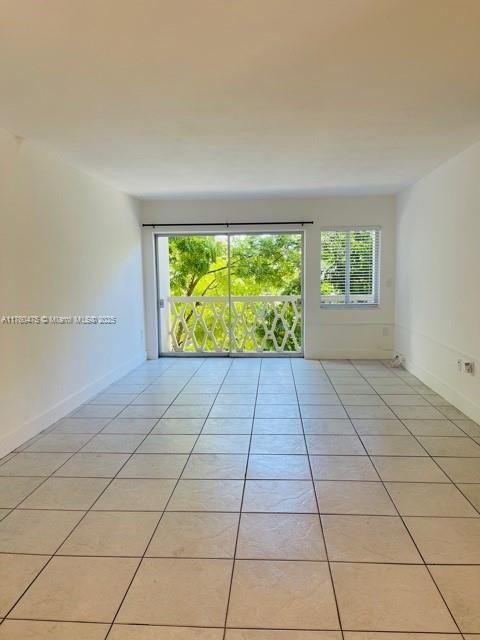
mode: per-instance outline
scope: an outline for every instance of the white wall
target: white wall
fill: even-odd
[[[474,419],[480,422],[480,148],[477,144],[444,164],[400,195],[398,200],[397,249],[396,350],[405,356],[408,368]],[[476,375],[472,377],[457,370],[457,358],[472,358],[476,360]]]
[[[104,314],[117,316],[118,324],[109,326],[0,325],[0,455],[7,452],[57,419],[144,358],[141,258],[141,236],[136,202],[27,142],[18,140],[5,131],[0,131],[0,214],[1,218],[0,281],[0,315],[65,315]]]
[[[248,230],[248,221],[279,221],[314,220],[314,225],[305,225],[305,355],[309,358],[391,358],[393,346],[394,299],[393,277],[395,261],[394,257],[395,199],[389,196],[359,196],[351,197],[231,199],[227,200],[160,200],[144,201],[142,208],[142,219],[144,223],[192,223],[191,229],[195,231],[195,222],[246,222],[245,227],[236,230]],[[376,309],[320,309],[320,231],[323,226],[356,226],[378,225],[382,228],[380,308]],[[147,350],[149,357],[156,357],[158,346],[156,338],[156,316],[153,279],[153,254],[152,229],[146,228],[143,233],[145,286],[147,315]],[[261,227],[249,227],[261,231]],[[157,228],[157,232],[169,230]]]

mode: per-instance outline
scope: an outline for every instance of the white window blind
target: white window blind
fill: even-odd
[[[321,231],[321,306],[342,305],[357,306],[378,305],[379,273],[379,255],[380,233],[379,229],[353,228],[351,229],[325,230]]]

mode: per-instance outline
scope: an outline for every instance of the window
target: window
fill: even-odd
[[[321,235],[321,305],[325,307],[336,306],[378,306],[379,254],[380,231],[378,229],[352,228],[353,229],[322,230]]]

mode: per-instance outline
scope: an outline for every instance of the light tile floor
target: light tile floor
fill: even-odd
[[[306,361],[299,359],[171,358],[148,362],[0,461],[0,640],[342,640],[444,640],[454,637],[480,640],[480,428],[406,371],[393,369],[378,361]]]

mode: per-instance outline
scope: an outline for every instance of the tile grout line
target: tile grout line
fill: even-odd
[[[417,545],[411,533],[402,516],[400,516],[404,525],[424,563],[427,570],[434,584],[453,620],[462,637],[465,638],[465,634],[461,631],[460,626],[453,614],[430,570],[429,566],[426,562]],[[399,418],[397,414],[395,414],[402,424],[418,443],[426,451],[427,455],[441,472],[443,472],[450,481],[457,489],[468,501],[476,512],[480,513],[480,512],[463,493],[452,479],[444,469],[439,465],[437,461],[423,445],[408,427],[405,423],[403,419]],[[437,563],[439,564],[431,563],[431,566],[445,566],[445,564]],[[469,563],[469,565],[456,565],[459,566],[476,566]],[[446,415],[445,418],[454,424],[452,420],[451,421]],[[405,382],[409,386],[413,389],[415,389],[414,387]],[[393,372],[400,378],[401,378],[397,372]],[[473,440],[473,438],[470,438],[469,434],[466,434],[469,438]],[[387,491],[390,495],[387,488],[385,487]],[[426,517],[431,517],[429,516],[423,516]],[[459,430],[463,431],[462,429]]]
[[[463,635],[459,625],[444,597],[433,576],[426,561],[417,544],[410,530],[406,524],[404,519],[384,482],[379,473],[380,480],[394,507],[403,525],[418,553],[422,561],[424,566],[432,581],[451,618],[458,630],[458,633]],[[352,366],[362,375],[353,362],[351,362]],[[361,441],[369,458],[370,456],[360,437]],[[351,422],[356,432],[355,425]],[[425,450],[427,454],[428,456],[428,451]],[[370,460],[372,464],[374,463]]]
[[[420,566],[426,563],[422,560],[421,562],[410,562],[390,561],[386,562],[367,560],[330,560],[331,563],[338,564],[356,564],[410,566]],[[302,558],[281,558],[261,557],[256,556],[238,558],[238,560],[255,561],[293,562],[306,563],[326,564],[326,560]],[[136,555],[114,554],[116,555],[100,554],[76,554],[68,553],[60,554],[56,552],[56,557],[75,558],[110,558],[133,559],[142,559],[142,554]],[[152,559],[209,560],[228,560],[233,559],[223,556],[187,556],[149,555],[147,559],[154,558]],[[430,566],[455,566],[459,567],[472,566],[480,566],[480,562],[468,563],[469,564],[454,562],[436,562],[427,564]],[[50,555],[48,554],[23,552],[3,552],[2,555],[27,556],[35,556],[42,557]],[[350,515],[353,517],[377,517],[376,514],[333,514],[321,514],[340,516]],[[294,512],[288,512],[288,515],[309,515],[316,516],[316,513]],[[391,519],[395,519],[399,516],[393,515],[383,516]],[[234,516],[236,512],[223,512]],[[285,512],[277,512],[277,515],[285,515]],[[270,515],[270,513],[260,512],[261,515]],[[165,513],[179,513],[177,512],[169,511]],[[180,513],[196,513],[194,512],[180,512]],[[256,516],[259,512],[253,512]],[[205,512],[208,513],[219,513],[217,512]],[[131,512],[121,512],[124,513],[133,513]]]
[[[418,445],[424,450],[427,455],[425,456],[398,455],[378,455],[380,456],[373,455],[373,457],[418,457],[429,458],[434,464],[448,479],[449,483],[425,483],[428,484],[453,484],[469,503],[477,514],[480,515],[480,510],[472,502],[469,497],[465,495],[461,489],[457,485],[446,471],[441,466],[435,458],[458,458],[459,456],[437,456],[433,457],[420,440],[418,435],[414,434],[405,422],[406,418],[400,418],[395,410],[395,406],[399,407],[403,405],[391,405],[386,403],[383,399],[382,395],[378,393],[376,389],[370,384],[367,378],[363,375],[361,370],[356,366],[354,362],[350,361],[351,364],[366,383],[372,388],[374,392],[372,395],[379,397],[384,402],[384,406],[388,407],[394,414],[396,420],[398,420],[407,431],[409,436],[414,438]],[[447,437],[467,438],[472,441],[475,442],[473,438],[445,415],[441,418],[433,418],[430,420],[437,420],[444,419],[459,429],[465,436],[427,436],[430,437]],[[430,394],[423,394],[417,391],[414,386],[411,385],[402,378],[397,371],[393,371],[393,374],[402,381],[402,384],[404,384],[416,392],[411,395],[417,395],[423,398],[426,395],[432,395]],[[480,456],[461,456],[459,457],[469,459],[480,459]],[[359,434],[352,420],[351,421],[353,426],[363,445],[362,435]],[[342,399],[341,401],[348,414],[348,407],[351,405],[345,405]],[[428,404],[442,413],[438,407],[430,403]],[[375,361],[380,363],[383,367],[387,367],[380,361]],[[370,453],[366,450],[368,457],[372,457]],[[460,483],[463,484],[478,484],[476,483]],[[373,460],[371,460],[372,464],[376,467]],[[392,394],[395,395],[406,395],[404,394]],[[405,405],[408,406],[418,406],[416,405]],[[386,396],[390,394],[382,394]],[[411,483],[415,483],[415,481],[411,481]],[[430,516],[422,516],[426,518]],[[430,419],[423,419],[428,421]],[[388,435],[384,437],[389,437]],[[448,516],[453,517],[457,516]]]
[[[310,473],[312,488],[316,504],[319,523],[321,531],[323,544],[325,551],[326,561],[328,568],[331,586],[336,610],[340,633],[341,633],[342,640],[344,640],[344,633],[336,589],[333,577],[333,574],[324,532],[323,524],[320,512],[320,508],[314,480],[313,479],[313,473],[305,431],[303,421],[303,417],[300,404],[298,400],[298,393],[295,375],[293,365],[290,358],[290,365],[298,406],[304,441]],[[320,368],[324,374],[329,377],[320,361],[319,362]],[[335,387],[333,392],[336,393]]]
[[[164,510],[140,509],[99,509],[93,511],[96,513],[113,513],[117,512],[126,513],[158,513]],[[478,516],[434,516],[417,515],[413,516],[404,516],[419,519],[425,518],[430,519],[439,519],[446,520],[457,519],[469,521],[478,521]],[[342,513],[325,511],[321,515],[357,515],[384,518],[392,517],[391,514],[365,513]],[[249,513],[280,514],[291,513],[299,515],[306,514],[316,514],[316,511],[307,512],[303,511],[270,511],[266,512],[260,511],[244,511],[244,513]],[[67,512],[74,512],[85,513],[84,509],[22,509],[18,511],[39,512],[44,511]],[[382,481],[345,481],[341,480],[337,481],[332,481],[328,480],[327,482],[353,482],[375,484],[380,484]],[[209,510],[208,513],[228,514],[237,513],[237,511],[217,510]],[[282,482],[310,482],[307,480],[299,480],[287,478],[278,480]],[[185,510],[168,509],[168,513],[191,513],[191,511]],[[201,478],[197,479],[182,479],[187,482],[201,480],[209,481],[208,479]],[[218,480],[236,481],[241,482],[242,480],[238,478],[226,479],[222,478]],[[266,479],[260,479],[259,482],[269,482],[272,480]],[[166,480],[176,480],[176,478],[169,478]],[[322,480],[317,480],[313,482],[325,482]],[[0,555],[4,553],[12,553],[10,552],[0,552]],[[127,480],[133,479],[134,480],[138,478],[127,478]],[[50,555],[48,554],[37,554],[40,555]],[[277,481],[276,477],[273,481]],[[149,480],[152,478],[145,478]]]
[[[166,510],[168,503],[170,500],[176,487],[182,476],[186,466],[190,458],[193,454],[193,450],[201,434],[203,434],[208,417],[204,419],[203,425],[200,430],[190,452],[187,457],[187,461],[186,461],[182,471],[177,478],[171,478],[177,480],[177,482],[169,497],[165,506],[161,513],[159,520],[155,528],[154,533],[155,533],[156,530]],[[161,419],[162,418],[158,418],[153,425],[148,433],[144,434],[135,434],[138,435],[143,435],[145,436],[133,452],[132,451],[123,464],[117,472],[111,479],[110,483],[108,483],[102,492],[97,498],[93,504],[95,504],[104,492],[111,484],[121,471],[125,465],[137,451],[138,449],[144,441],[152,432],[156,427]],[[424,459],[428,457],[433,460],[436,465],[440,468],[447,478],[448,478],[449,482],[435,483],[427,483],[430,484],[451,484],[457,488],[459,492],[463,494],[456,484],[451,479],[447,473],[443,471],[431,454],[426,450],[427,456],[419,456]],[[48,476],[44,480],[45,482],[48,478],[55,477],[73,477],[71,476],[54,476],[58,470],[68,463],[69,460],[77,453],[81,452],[81,450],[73,452],[65,452],[67,453],[71,453],[71,456]],[[179,396],[185,388],[200,369],[206,364],[204,360],[195,370],[188,380],[183,386],[181,390],[176,394],[175,399]],[[102,433],[112,421],[118,419],[118,415],[110,419],[108,423],[102,427],[100,431],[93,433],[91,439],[90,437],[83,446],[85,446],[96,436]],[[244,479],[244,483],[242,495],[242,503],[240,508],[238,525],[237,530],[237,537],[236,542],[238,542],[238,537],[243,505],[243,498],[245,490],[247,476],[245,475]],[[252,426],[250,432],[250,441],[249,450],[247,456],[247,464],[246,471],[248,474],[248,463],[251,451],[251,445],[253,436],[253,432],[254,418],[252,420]],[[77,524],[67,535],[65,539],[57,549],[54,553],[55,557],[59,555],[58,552],[61,547],[68,538],[73,532],[83,519],[82,517]],[[30,509],[22,509],[20,505],[29,497],[27,495],[19,504],[6,514],[5,513],[5,517],[9,516],[14,510],[25,511]],[[403,420],[397,416],[397,418],[407,430],[409,432],[410,436],[414,438],[423,449],[424,449],[423,445],[418,440],[418,439],[403,422]],[[369,383],[367,378],[365,378],[361,372],[361,370],[357,368],[355,364],[350,363],[353,368],[358,372],[360,377],[371,387],[370,383]],[[295,376],[293,373],[293,364],[290,358],[290,367],[292,371],[296,393],[297,399],[297,406],[299,406],[298,393],[297,393]],[[258,403],[257,401],[259,393],[259,387],[261,378],[259,373],[259,377],[257,383],[257,389],[255,406],[254,411],[254,417],[255,413],[256,407]],[[410,532],[398,510],[394,502],[393,503],[400,519],[401,519],[408,533],[412,537]],[[53,557],[53,555],[48,562],[44,566],[30,584],[29,587],[34,582],[43,571],[49,563]],[[232,573],[231,577],[230,590],[233,583],[233,573],[235,564],[236,556],[235,552],[232,565]],[[14,459],[18,454],[24,452],[19,450],[15,455],[8,458],[1,462],[0,467],[9,460]],[[424,565],[428,568],[427,563],[426,563],[417,546],[412,538],[414,544],[418,551],[421,559]],[[313,483],[313,478],[312,471],[310,463],[310,455],[307,447],[307,451],[308,461],[310,466],[310,470],[311,480]],[[94,558],[97,557],[131,557],[136,558],[139,556],[85,556]],[[305,431],[303,425],[303,419],[301,416],[300,418],[302,426],[304,440],[306,446],[306,436]],[[364,449],[366,450],[366,448],[354,425],[353,424],[353,429],[359,438],[362,443]],[[366,451],[367,456],[373,465],[372,457],[380,457],[386,457],[385,456],[372,456]],[[137,572],[143,558],[145,557],[146,551],[148,548],[148,543],[145,552],[140,560],[135,573]],[[367,562],[365,563],[359,562],[351,564],[387,564],[382,562],[375,563]],[[17,600],[13,606],[15,606],[28,589],[28,587]],[[380,479],[391,500],[393,501],[382,479]],[[153,453],[148,453],[145,455],[176,455],[174,454],[157,454]],[[329,374],[324,369],[322,364],[320,362],[320,366],[325,373],[330,380]],[[37,555],[41,556],[43,555],[47,556],[50,554],[17,554],[20,555]],[[410,565],[413,563],[387,563],[390,564],[406,565]],[[231,363],[224,377],[224,381],[228,374],[232,366]],[[65,553],[65,556],[59,556],[62,557],[86,557],[84,556],[71,556]],[[321,524],[321,518],[320,511],[318,507],[318,498],[317,500],[317,509],[320,519]],[[225,620],[227,620],[228,614],[228,610],[229,606],[227,602],[227,608]],[[151,379],[157,379],[161,377],[167,370],[166,368],[160,376]],[[431,563],[433,566],[445,564],[446,563]],[[450,613],[451,614],[450,610],[446,604],[446,603],[440,591],[440,594],[442,598]],[[379,393],[374,389],[375,394],[372,394],[372,396],[376,395],[381,397]],[[304,455],[302,454],[275,454],[278,455]],[[49,427],[44,433],[56,433],[53,431],[49,431]],[[161,435],[172,436],[180,434],[158,434]],[[32,493],[43,484],[44,483],[40,483],[32,492]],[[462,516],[463,519],[472,519],[473,517]],[[325,455],[326,458],[329,455],[339,455],[337,454],[319,454],[321,455]],[[332,582],[333,589],[334,589],[333,576],[330,573]],[[351,405],[344,405],[342,400],[340,406],[346,407]],[[455,437],[462,438],[465,436],[444,436],[447,437]],[[131,582],[124,596],[125,598],[131,585]],[[221,392],[221,388],[217,391],[216,398]],[[150,626],[172,626],[170,625],[147,625]],[[467,437],[475,442],[475,440],[467,434],[466,435]],[[168,406],[171,407],[174,403],[173,399]],[[385,405],[387,406],[395,413],[394,409],[389,405]],[[446,416],[445,415],[445,419],[451,422],[453,421]],[[121,436],[130,434],[110,434]],[[224,633],[226,633],[227,628],[225,623],[224,629]],[[83,515],[85,516],[90,511],[93,506]],[[133,400],[132,401],[124,406],[129,406],[132,404]],[[156,382],[152,382],[146,389],[150,386],[154,385]],[[325,544],[326,553],[328,559],[328,551]],[[200,456],[203,455],[212,455],[210,454],[195,454]],[[434,517],[432,516],[414,516],[417,517]],[[145,390],[137,395],[141,395],[147,391]],[[456,566],[456,563],[449,563],[447,564]],[[276,455],[274,454],[257,454],[260,455]],[[111,622],[110,630],[113,626],[114,622]],[[212,402],[209,413],[214,405]],[[405,457],[404,454],[403,456],[390,456],[392,457]],[[25,476],[28,477],[43,477],[41,476]],[[372,465],[376,472],[378,474],[376,467]],[[348,416],[350,422],[353,423],[352,419]],[[418,456],[408,456],[407,457],[415,458]],[[440,456],[443,457],[457,457],[455,456]],[[333,384],[336,396],[338,395]],[[478,484],[476,483],[462,483],[465,484]],[[231,433],[223,434],[223,435],[232,435]],[[168,367],[167,368],[173,367],[173,363]],[[242,454],[229,454],[232,455],[244,455]],[[459,633],[457,632],[444,632],[447,633]],[[290,435],[282,433],[278,435]],[[270,433],[265,435],[276,435]],[[110,453],[114,454],[114,452],[104,452],[106,453]],[[379,482],[374,480],[368,482]],[[222,435],[222,434],[210,434],[213,435]],[[92,452],[92,454],[98,453],[100,452]],[[417,391],[418,395],[423,395],[418,392]],[[463,432],[463,431],[459,426],[458,428]],[[130,512],[125,510],[121,510],[125,512]],[[448,516],[454,518],[457,516]],[[23,477],[21,476],[12,476],[15,477]],[[130,478],[133,479],[141,479],[139,478]],[[446,516],[437,516],[440,517],[448,517]],[[470,562],[467,566],[472,565]],[[38,437],[42,436],[38,433]],[[66,509],[63,511],[71,511]],[[111,510],[109,510],[103,510],[107,512]],[[151,540],[154,534],[153,533],[150,540]],[[474,562],[473,566],[477,566]],[[407,386],[410,386],[406,381]],[[316,454],[311,454],[315,457]],[[121,605],[120,606],[116,615],[120,609]],[[473,456],[471,457],[474,459],[476,458]],[[230,591],[229,593],[229,600],[230,598]],[[416,567],[421,565],[417,564]],[[436,408],[435,405],[431,405]],[[239,480],[236,477],[235,480]],[[288,480],[292,480],[290,477]],[[144,513],[144,510],[140,511]],[[464,564],[459,566],[465,566]],[[452,617],[456,623],[455,620],[452,615]],[[351,456],[354,457],[359,457],[357,456]],[[81,477],[79,476],[73,476],[76,477]],[[231,512],[225,512],[228,513],[233,513]],[[402,377],[398,376],[400,379]],[[410,387],[413,389],[415,387]],[[37,453],[42,453],[41,451]],[[58,510],[52,509],[54,511]],[[57,511],[62,511],[61,509]],[[82,509],[78,511],[83,511]],[[114,509],[110,511],[115,511]],[[184,511],[180,513],[185,513]],[[387,517],[392,517],[391,515]],[[156,557],[161,557],[160,555]],[[12,610],[10,610],[6,615]],[[438,586],[437,589],[439,591]],[[316,491],[315,496],[316,498]],[[261,364],[260,367],[261,370]],[[258,558],[255,559],[258,560]],[[133,583],[133,577],[132,580]],[[340,615],[339,618],[340,621]]]
[[[149,547],[167,510],[170,501],[179,483],[192,454],[193,450],[201,435],[213,406],[212,404],[203,423],[202,427],[196,437],[186,461],[164,506],[157,523],[150,537],[142,555],[139,559],[138,563],[124,594],[120,601],[119,605],[111,622],[105,638],[107,640],[111,632],[125,600],[130,590],[144,560]],[[202,363],[198,366],[182,388],[181,392],[206,363],[204,358]],[[222,380],[221,386],[231,368],[232,364],[230,363]],[[173,406],[173,400],[169,407]],[[220,389],[216,395],[217,398]],[[179,395],[178,393],[175,398]]]
[[[77,528],[80,524],[91,511],[94,505],[112,483],[116,476],[114,476],[107,484],[91,505],[87,510],[80,510],[84,514],[79,520],[76,524],[68,533],[56,549],[53,554],[38,554],[46,556],[50,555],[50,557],[45,564],[29,583],[27,587],[23,590],[19,597],[16,599],[14,603],[5,614],[3,619],[0,623],[0,627],[12,611],[17,605],[21,599],[30,588],[45,570],[47,566],[51,563],[54,557],[61,557],[56,555],[59,550],[70,536]],[[51,475],[46,477],[44,482],[41,483],[35,490],[44,484],[47,480],[53,476],[54,471]],[[86,444],[92,440],[97,434],[93,434]],[[126,464],[133,454],[133,452],[125,462],[121,469]],[[191,377],[195,374],[199,367],[198,366],[194,373]],[[114,420],[116,417],[115,415],[110,422]],[[21,504],[28,496],[19,503]],[[76,453],[79,451],[73,453],[71,457]],[[171,367],[167,367],[166,371]],[[148,435],[146,433],[145,439]],[[118,472],[120,472],[120,468]]]
[[[381,629],[373,631],[370,629],[358,629],[345,629],[344,632],[355,633],[361,633],[372,634],[376,633],[426,635],[456,636],[463,635],[456,631],[448,632],[412,631],[413,630],[402,631],[387,629]],[[320,633],[331,632],[339,633],[342,631],[338,628],[332,629],[328,628],[316,629],[296,627],[295,628],[283,629],[268,627],[231,627],[226,630],[255,631],[277,631]],[[38,618],[34,620],[25,618],[9,618],[9,621],[46,622],[97,625],[101,625],[108,626],[109,623],[101,622],[88,622],[81,620],[64,620],[49,618]],[[120,627],[133,626],[137,628],[166,629],[177,629],[177,626],[166,624],[160,624],[136,623],[132,625],[129,623],[115,623]],[[213,630],[222,631],[223,627],[219,626],[191,625],[181,625],[181,629],[192,629]],[[465,634],[475,636],[479,633]]]
[[[401,418],[395,413],[395,409],[392,409],[397,418],[419,445],[427,454],[426,458],[430,459],[433,463],[448,479],[451,484],[455,486],[458,491],[462,494],[472,507],[476,513],[480,516],[480,509],[475,506],[468,496],[465,495],[457,485],[448,472],[443,469],[436,459],[437,458],[458,458],[459,456],[439,456],[434,457],[422,443],[419,439],[418,435],[414,434],[405,422],[404,423],[405,418]],[[462,431],[466,435],[462,436],[423,436],[426,437],[450,437],[467,438],[475,443],[475,441],[469,434],[465,432],[449,418],[445,416],[444,419],[451,423]],[[461,456],[459,457],[469,459],[478,459],[480,465],[480,457],[474,456],[470,457],[466,456]],[[428,484],[440,484],[438,483],[425,483]],[[405,383],[413,389],[414,387]],[[439,408],[432,405],[430,405],[437,409]],[[467,484],[477,484],[475,483],[464,483]],[[395,375],[400,376],[395,371]]]
[[[239,507],[239,513],[237,529],[233,554],[231,573],[226,605],[222,639],[226,640],[228,617],[230,606],[230,602],[233,584],[237,552],[240,528],[243,510],[243,503],[245,494],[249,463],[251,446],[253,435],[253,431],[255,419],[257,402],[262,370],[263,360],[264,359],[260,358],[260,365],[258,370],[257,387],[250,434],[245,470],[245,474],[243,482],[243,486],[241,499]]]

